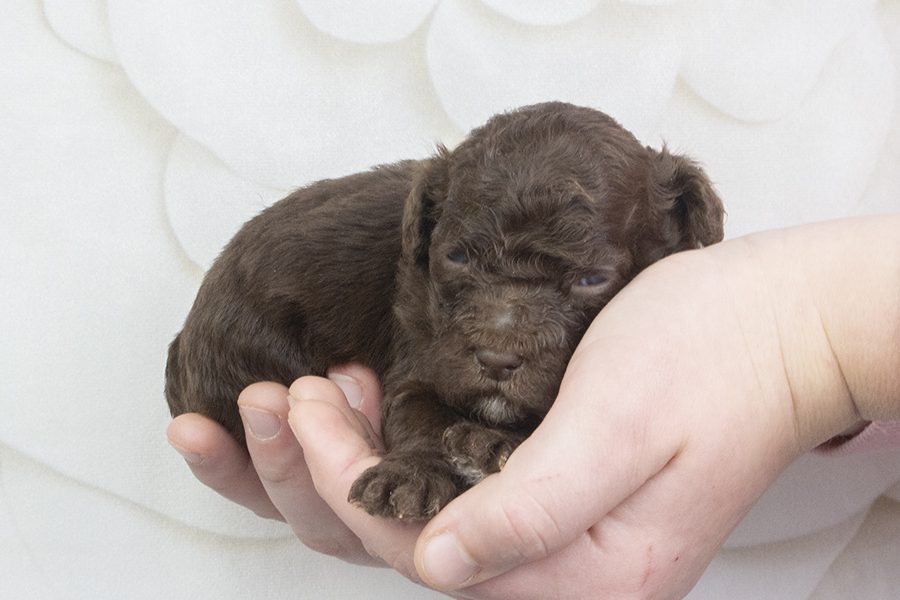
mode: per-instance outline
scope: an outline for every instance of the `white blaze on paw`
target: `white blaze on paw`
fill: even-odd
[[[455,471],[467,484],[471,486],[476,484],[485,478],[488,475],[483,470],[473,465],[469,462],[456,457],[451,458],[451,463]]]

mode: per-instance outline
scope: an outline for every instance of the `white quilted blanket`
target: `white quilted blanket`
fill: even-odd
[[[181,325],[206,266],[242,222],[294,186],[399,159],[426,156],[438,140],[451,144],[493,112],[534,101],[559,99],[597,107],[615,116],[646,143],[688,153],[705,163],[729,209],[728,235],[844,215],[900,210],[900,0],[374,0],[4,0],[0,28],[0,516],[0,599],[438,598],[384,570],[351,567],[303,549],[285,526],[262,521],[202,487],[166,443],[162,378],[166,345]],[[900,451],[836,457],[808,456],[792,467],[736,531],[690,597],[696,600],[897,599],[900,592]]]

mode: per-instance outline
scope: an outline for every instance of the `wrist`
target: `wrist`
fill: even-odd
[[[900,214],[844,220],[840,229],[833,224],[822,224],[819,233],[833,238],[831,255],[824,258],[840,265],[842,277],[821,273],[816,291],[818,304],[822,307],[823,327],[828,333],[836,358],[844,373],[851,396],[861,418],[867,421],[900,420]]]
[[[755,268],[758,284],[764,289],[769,312],[776,332],[784,384],[787,388],[799,447],[806,451],[866,420],[897,418],[900,414],[900,311],[900,218],[879,217],[836,221],[750,235],[736,242],[745,245],[748,258]]]

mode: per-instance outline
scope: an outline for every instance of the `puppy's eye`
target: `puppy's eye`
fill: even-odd
[[[591,273],[593,274],[588,274],[581,277],[574,282],[573,287],[578,288],[592,288],[600,286],[606,283],[607,279],[604,275],[597,273]]]
[[[461,249],[457,249],[450,252],[446,255],[447,260],[452,263],[462,265],[468,263],[468,256],[464,250]]]
[[[571,282],[570,292],[574,297],[589,298],[600,297],[609,290],[608,282],[609,278],[605,274],[598,272],[588,272],[578,276]]]

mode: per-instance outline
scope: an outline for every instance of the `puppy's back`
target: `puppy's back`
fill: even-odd
[[[298,377],[309,374],[322,375],[328,367],[353,360],[366,363],[382,376],[388,363],[393,326],[392,305],[396,268],[400,253],[400,226],[404,202],[411,188],[416,162],[407,161],[338,179],[321,181],[293,193],[246,223],[225,248],[206,275],[183,328],[170,345],[166,370],[165,394],[173,416],[187,412],[199,412],[223,424],[241,442],[244,436],[235,400],[242,389],[255,381],[276,381],[287,385]]]

